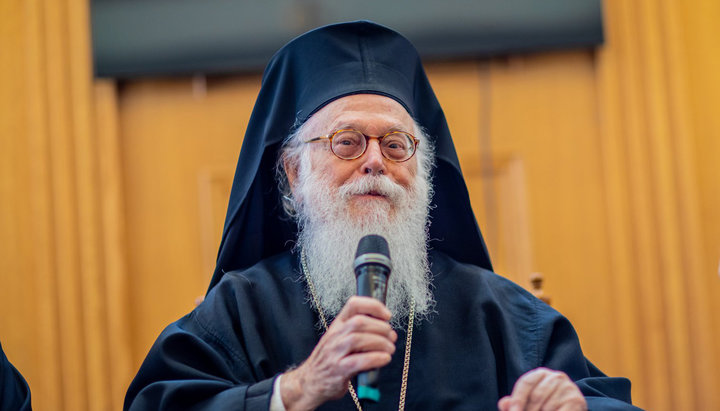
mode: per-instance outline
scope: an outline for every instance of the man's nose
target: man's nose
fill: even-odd
[[[385,174],[386,170],[384,158],[381,151],[379,141],[376,139],[369,139],[367,149],[361,158],[362,162],[361,167],[363,174],[380,175]]]

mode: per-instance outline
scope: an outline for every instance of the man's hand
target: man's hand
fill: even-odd
[[[544,368],[537,368],[526,373],[516,382],[511,395],[501,398],[498,404],[499,411],[530,411],[543,410],[583,411],[587,410],[587,404],[582,394],[577,386],[565,373]]]
[[[372,298],[355,296],[350,298],[335,320],[330,325],[307,360],[297,368],[284,374],[281,380],[281,396],[287,410],[304,410],[313,409],[327,401],[341,398],[347,390],[350,379],[360,372],[369,370],[387,365],[391,360],[391,356],[394,352],[397,335],[388,322],[391,316],[390,311],[380,302]]]

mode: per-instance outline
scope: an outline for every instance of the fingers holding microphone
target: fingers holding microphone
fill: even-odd
[[[338,325],[338,333],[339,337],[337,340],[339,352],[344,353],[344,357],[340,361],[340,367],[348,370],[346,376],[348,380],[360,372],[381,367],[388,364],[396,348],[397,334],[389,325],[390,312],[383,304],[376,300],[366,297],[355,296],[350,298],[338,317],[333,323]]]
[[[282,399],[288,410],[312,409],[329,400],[338,399],[346,393],[350,379],[359,373],[384,366],[389,363],[394,352],[397,335],[388,322],[391,315],[388,309],[380,302],[371,298],[355,296],[350,298],[318,343],[308,359],[296,369],[284,374],[281,384]]]
[[[378,385],[380,368],[388,364],[395,349],[397,335],[389,323],[391,313],[385,306],[388,279],[392,270],[388,242],[380,235],[366,235],[359,241],[353,266],[356,279],[358,296],[351,297],[323,335],[308,359],[298,368],[284,375],[281,381],[283,401],[288,409],[312,409],[328,400],[341,398],[347,391],[350,379],[358,375],[357,397],[361,400],[378,401],[380,397]]]

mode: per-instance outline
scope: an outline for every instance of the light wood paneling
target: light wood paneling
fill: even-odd
[[[720,406],[720,393],[716,388],[720,379],[720,302],[720,198],[720,118],[717,114],[717,108],[720,103],[720,54],[716,52],[720,47],[720,26],[716,23],[720,17],[720,3],[710,0],[702,0],[689,7],[668,1],[662,2],[663,10],[672,24],[666,38],[679,43],[672,60],[667,60],[670,72],[681,70],[682,76],[673,79],[672,109],[682,111],[684,138],[681,144],[676,145],[679,178],[682,183],[679,194],[683,199],[678,216],[688,235],[683,238],[682,251],[687,258],[684,268],[691,274],[683,277],[687,280],[689,308],[689,325],[693,339],[691,364],[695,381],[695,395],[700,398],[699,407],[710,409]]]
[[[108,409],[119,409],[124,400],[125,393],[130,380],[136,372],[132,362],[129,308],[133,302],[129,299],[127,268],[124,198],[119,135],[117,97],[115,83],[108,81],[96,81],[94,89],[95,113],[95,136],[97,143],[97,148],[99,192],[101,199],[99,214],[100,224],[102,228],[100,241],[104,275],[98,296],[105,301],[107,340],[107,353],[109,353],[107,373],[104,383],[108,385],[109,393],[109,402]]]
[[[0,142],[0,162],[3,166],[0,192],[1,238],[2,283],[0,337],[9,357],[26,378],[31,388],[34,409],[95,410],[119,408],[130,376],[127,326],[122,318],[128,303],[118,303],[124,287],[125,273],[119,259],[124,259],[123,244],[117,234],[123,216],[119,205],[117,148],[117,125],[110,120],[117,115],[113,83],[93,83],[90,60],[88,8],[86,1],[3,1],[0,14],[2,65],[0,95]],[[96,123],[96,103],[103,114]],[[96,132],[99,128],[110,127],[110,132]]]
[[[693,168],[694,158],[704,150],[693,147],[693,135],[698,133],[689,116],[689,79],[684,62],[687,51],[698,46],[684,41],[677,16],[681,8],[675,2],[640,2],[608,2],[608,47],[600,53],[598,84],[602,97],[600,106],[604,129],[602,141],[609,196],[609,224],[619,220],[625,224],[612,225],[612,240],[616,242],[613,257],[617,267],[613,272],[623,297],[619,301],[626,309],[622,321],[625,331],[637,327],[637,336],[625,351],[641,359],[640,364],[634,364],[638,397],[651,409],[714,409],[719,400],[711,387],[718,382],[715,372],[699,363],[716,364],[715,354],[718,329],[711,321],[712,307],[707,292],[717,295],[718,283],[704,282],[711,277],[703,262],[706,258],[701,232],[716,230],[701,223],[697,174]],[[704,163],[717,171],[717,164]],[[629,301],[637,305],[632,311]]]
[[[247,78],[214,79],[208,82],[203,79],[147,80],[128,83],[121,90],[119,103],[120,113],[119,124],[122,139],[121,154],[124,161],[123,176],[127,230],[128,269],[131,274],[129,316],[133,326],[133,366],[137,368],[156,337],[166,325],[193,309],[196,297],[204,295],[208,285],[220,239],[227,201],[245,126],[259,88],[260,77],[255,76]]]

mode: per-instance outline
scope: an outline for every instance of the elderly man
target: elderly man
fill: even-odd
[[[606,377],[583,357],[574,329],[564,317],[514,284],[492,273],[489,257],[471,209],[466,188],[445,119],[412,45],[396,32],[366,21],[321,27],[295,39],[274,55],[264,74],[262,86],[245,137],[232,190],[217,267],[205,301],[191,313],[164,329],[128,390],[125,409],[420,409],[435,410],[464,409],[539,410],[630,409],[629,380]],[[394,268],[388,284],[387,303],[356,295],[352,263],[359,238],[372,233],[387,238]],[[357,374],[380,367],[378,403],[357,400]]]

